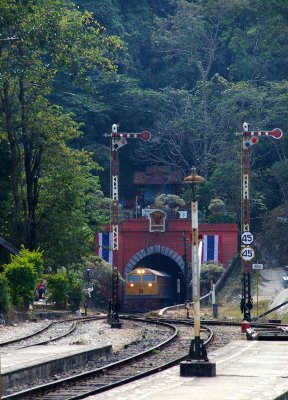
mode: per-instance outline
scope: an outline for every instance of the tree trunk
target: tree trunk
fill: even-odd
[[[27,122],[25,102],[25,89],[23,76],[20,76],[19,83],[19,98],[21,113],[21,121],[23,142],[24,154],[24,161],[26,185],[26,228],[27,234],[25,245],[31,250],[35,250],[37,247],[37,239],[36,230],[37,226],[36,219],[36,211],[38,203],[38,182],[41,156],[39,151],[33,148],[33,142],[27,134]]]
[[[7,135],[10,146],[11,151],[12,167],[12,183],[14,203],[15,208],[16,232],[18,238],[19,244],[24,242],[22,215],[23,210],[22,207],[20,188],[19,178],[20,162],[20,152],[16,138],[16,134],[13,129],[12,116],[12,105],[10,100],[9,91],[9,84],[7,81],[3,86],[2,102],[6,125]]]

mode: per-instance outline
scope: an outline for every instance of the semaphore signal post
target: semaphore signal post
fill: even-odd
[[[251,269],[251,263],[255,256],[255,250],[253,246],[254,237],[250,229],[250,199],[249,195],[250,183],[250,149],[254,144],[258,143],[258,137],[271,137],[275,139],[280,139],[283,135],[282,129],[276,128],[271,131],[266,131],[262,130],[258,131],[249,131],[249,125],[245,122],[243,125],[243,132],[236,135],[242,135],[242,144],[241,195],[241,244],[240,255],[243,274],[243,285],[241,303],[240,307],[243,314],[243,319],[247,321],[251,321],[251,316],[250,312],[253,307],[253,301],[251,295],[251,283],[250,279]]]
[[[121,328],[121,324],[119,320],[119,312],[120,308],[119,297],[119,284],[118,280],[119,274],[118,252],[119,248],[119,154],[118,152],[120,148],[127,144],[127,139],[141,139],[145,141],[150,140],[151,136],[150,132],[146,131],[139,133],[125,133],[118,132],[118,125],[113,123],[111,133],[103,136],[111,138],[111,192],[112,196],[111,213],[112,239],[113,261],[112,286],[111,291],[111,298],[109,302],[108,315],[108,321],[112,328]]]

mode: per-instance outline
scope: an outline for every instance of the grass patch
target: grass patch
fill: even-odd
[[[243,314],[240,309],[240,297],[238,303],[232,302],[228,302],[222,303],[221,301],[217,301],[218,307],[218,320],[228,320],[243,321]],[[271,301],[268,299],[258,301],[258,311],[257,308],[257,303],[255,302],[251,311],[251,318],[253,319],[269,310],[269,306]],[[280,313],[275,311],[261,318],[260,322],[269,322],[269,320],[281,320],[281,323],[288,323],[288,313]],[[204,319],[213,319],[213,314],[212,305],[206,305],[201,307],[201,317]],[[193,309],[192,307],[190,315],[193,316]]]

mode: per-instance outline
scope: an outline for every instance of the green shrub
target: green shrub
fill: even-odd
[[[22,246],[18,256],[15,257],[20,257],[28,260],[28,262],[32,264],[37,276],[38,281],[41,277],[44,269],[43,256],[43,250],[42,253],[39,249],[34,251],[30,251]]]
[[[80,305],[84,297],[83,291],[84,283],[82,278],[75,272],[70,272],[68,276],[69,285],[68,294],[68,299],[69,305],[71,310],[75,312],[75,311],[80,309]]]
[[[209,206],[208,207],[208,211],[207,222],[210,223],[235,223],[236,221],[236,215],[235,213],[227,212],[225,202],[219,198],[213,198],[210,202]]]
[[[47,275],[44,277],[47,283],[48,301],[55,303],[56,308],[62,309],[66,308],[68,302],[69,282],[66,272],[62,271],[55,274]]]
[[[9,287],[7,278],[3,275],[5,274],[0,274],[0,313],[4,315],[6,315],[9,313],[11,305],[10,298]]]
[[[211,282],[216,283],[221,276],[225,270],[225,269],[222,264],[214,263],[207,263],[209,264],[204,264],[201,266],[201,270],[200,281],[202,291],[209,292],[211,288]]]
[[[97,256],[90,256],[82,259],[82,268],[84,276],[85,282],[85,288],[93,286],[93,290],[94,289],[91,293],[91,301],[96,307],[105,308],[107,307],[108,302],[111,297],[111,286],[113,271],[112,266],[101,258]],[[120,273],[118,273],[119,293],[119,297],[121,298],[122,289],[121,288],[124,281]]]
[[[58,270],[57,274],[45,275],[45,279],[47,283],[48,301],[55,303],[56,307],[61,309],[69,307],[73,311],[79,310],[82,301],[84,297],[83,290],[84,284],[82,276],[77,272],[68,272],[64,269],[62,270]]]
[[[235,223],[236,221],[236,215],[232,215],[227,213],[219,213],[215,214],[212,214],[207,217],[207,222],[210,223]]]
[[[11,302],[17,309],[26,310],[29,308],[29,302],[33,302],[34,296],[34,291],[37,283],[42,273],[43,267],[42,254],[39,250],[35,251],[30,251],[22,247],[18,255],[11,255],[11,262],[3,266],[4,270],[4,275],[7,279],[11,295]]]
[[[37,274],[35,271],[33,264],[29,263],[27,259],[22,259],[17,256],[13,258],[12,263],[4,265],[4,273],[6,278],[7,278],[10,290],[12,303],[17,309],[24,310],[29,310],[29,302],[33,302],[35,288],[38,278]]]

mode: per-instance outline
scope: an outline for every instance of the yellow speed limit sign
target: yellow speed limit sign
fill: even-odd
[[[254,248],[250,246],[245,246],[247,247],[242,247],[240,251],[240,257],[245,261],[251,261],[253,260],[255,256],[255,252]]]

